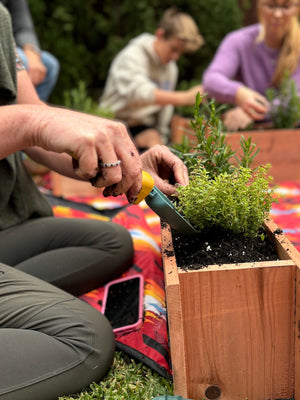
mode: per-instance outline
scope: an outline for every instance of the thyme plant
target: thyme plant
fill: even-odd
[[[273,199],[269,185],[273,178],[267,175],[271,165],[261,166],[252,170],[251,165],[258,152],[256,145],[251,142],[251,136],[247,141],[242,135],[241,139],[239,157],[225,141],[226,137],[223,131],[224,130],[213,100],[208,106],[210,111],[206,119],[200,108],[202,97],[198,94],[196,98],[194,118],[191,123],[196,139],[195,143],[184,138],[181,145],[175,145],[173,150],[184,162],[188,167],[190,178],[189,186],[181,186],[177,187],[178,197],[176,205],[179,212],[199,231],[217,226],[243,235],[247,237],[256,237],[263,222],[269,215]]]
[[[201,162],[199,162],[199,168],[194,168],[190,177],[190,184],[185,187],[178,187],[178,197],[179,201],[177,207],[179,212],[199,231],[216,226],[244,235],[246,237],[253,237],[257,236],[263,221],[268,217],[272,202],[272,198],[269,188],[269,183],[272,178],[267,176],[269,166],[262,166],[253,171],[249,168],[245,168],[241,166],[235,168],[231,173],[223,172],[211,179],[210,175],[206,169],[201,166]]]

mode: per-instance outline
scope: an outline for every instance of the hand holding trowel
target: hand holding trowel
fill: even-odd
[[[138,204],[144,199],[149,207],[162,219],[166,222],[173,228],[179,232],[189,234],[197,232],[195,228],[176,210],[174,205],[154,184],[154,180],[150,174],[145,171],[142,171],[142,188],[138,195],[136,200],[133,204]]]

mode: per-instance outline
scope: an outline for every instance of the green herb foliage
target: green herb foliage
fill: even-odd
[[[258,151],[255,144],[251,142],[251,137],[247,140],[241,135],[241,155],[239,156],[232,149],[230,145],[226,144],[223,124],[219,116],[224,106],[216,107],[213,99],[208,103],[202,103],[204,96],[197,94],[194,109],[194,117],[191,122],[191,126],[195,135],[196,141],[190,141],[188,137],[184,136],[181,144],[174,144],[172,150],[186,165],[190,173],[195,166],[199,167],[199,158],[201,164],[207,171],[212,178],[219,174],[224,172],[231,173],[234,171],[233,161],[244,167],[250,167],[251,164]]]
[[[226,172],[221,173],[212,180],[206,169],[202,167],[200,161],[199,168],[194,168],[190,178],[190,184],[185,187],[182,186],[178,187],[178,209],[191,224],[199,231],[214,226],[218,226],[249,237],[256,236],[263,222],[268,216],[272,201],[272,197],[268,187],[271,179],[267,174],[269,166],[261,166],[253,172],[251,169],[239,166],[230,174]]]
[[[240,150],[236,152],[225,142],[226,136],[223,132],[222,124],[213,101],[206,105],[206,114],[200,110],[202,98],[198,93],[194,110],[194,118],[191,124],[197,141],[189,141],[186,136],[180,145],[175,145],[173,150],[184,162],[188,168],[191,182],[185,187],[177,187],[178,199],[176,206],[181,214],[199,231],[217,226],[234,231],[248,237],[256,237],[262,224],[269,215],[273,200],[272,191],[269,187],[272,178],[267,174],[271,165],[261,166],[251,170],[251,165],[258,151],[251,141],[251,137],[247,140],[241,135]]]
[[[275,128],[292,128],[296,126],[299,122],[300,118],[300,100],[298,96],[297,88],[294,80],[290,78],[287,72],[279,88],[277,89],[273,88],[269,88],[266,92],[266,96],[270,103],[270,116]]]

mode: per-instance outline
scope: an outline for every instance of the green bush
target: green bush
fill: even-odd
[[[50,51],[60,60],[61,70],[58,83],[50,100],[58,104],[63,104],[64,98],[64,92],[78,86],[78,81],[84,81],[94,99],[98,99],[104,85],[110,63],[117,52],[126,45],[131,38],[145,31],[154,32],[157,23],[166,7],[174,5],[193,15],[206,42],[205,46],[196,54],[182,58],[179,63],[180,71],[180,80],[184,83],[193,80],[201,80],[202,72],[211,59],[220,41],[226,33],[242,25],[242,13],[238,5],[238,0],[228,0],[224,1],[216,0],[177,0],[161,2],[157,0],[139,0],[134,2],[130,0],[117,0],[113,2],[109,0],[72,0],[44,2],[28,0],[38,35],[43,48]]]
[[[78,87],[68,90],[64,92],[64,105],[68,108],[94,115],[107,118],[114,118],[115,116],[111,110],[101,109],[98,107],[98,103],[96,102],[88,95],[85,83],[83,81],[79,81]]]

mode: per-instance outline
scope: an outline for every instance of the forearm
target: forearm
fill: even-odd
[[[0,160],[11,154],[30,146],[34,145],[34,133],[36,124],[34,123],[34,119],[32,115],[32,109],[37,106],[12,105],[10,106],[4,106],[0,107],[0,116],[1,120],[0,129],[0,140],[1,144],[0,149]]]
[[[186,92],[174,91],[165,91],[160,89],[156,89],[155,92],[155,102],[156,104],[165,105],[169,104],[178,105],[182,105],[184,102],[185,97],[184,94]]]
[[[29,77],[28,73],[26,70],[22,70],[17,72],[17,104],[46,105],[39,98],[37,93],[30,78]]]
[[[220,73],[211,71],[207,71],[203,77],[203,81],[204,91],[208,93],[209,96],[215,99],[220,103],[224,103],[235,104],[235,98],[237,90],[244,84],[230,79]]]
[[[159,89],[155,89],[154,93],[155,97],[155,103],[161,105],[168,105],[168,104],[176,106],[193,105],[195,101],[196,94],[199,92],[201,94],[203,93],[203,89],[201,85],[193,87],[188,90],[184,91],[167,91]]]

